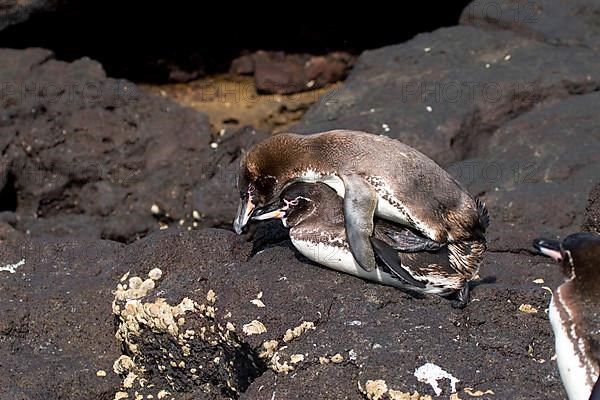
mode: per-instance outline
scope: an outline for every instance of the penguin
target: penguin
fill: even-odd
[[[294,183],[286,188],[277,201],[260,210],[252,217],[253,221],[279,219],[288,230],[291,242],[298,251],[309,259],[328,268],[414,293],[433,294],[455,299],[457,307],[464,307],[468,301],[469,291],[468,278],[450,266],[448,247],[422,237],[412,245],[411,241],[418,234],[410,232],[410,228],[378,218],[375,219],[373,234],[370,239],[378,262],[375,270],[367,271],[360,267],[350,250],[346,234],[342,200],[331,187],[321,183]],[[409,252],[403,254],[401,262],[398,252]]]
[[[533,246],[541,253],[550,257],[560,264],[565,280],[553,293],[549,309],[549,318],[554,332],[557,361],[560,375],[570,400],[592,399],[600,400],[600,238],[598,234],[581,232],[566,237],[563,242],[545,239],[534,239]]]
[[[375,216],[410,228],[419,235],[412,235],[405,247],[411,244],[417,249],[422,246],[419,241],[426,239],[448,245],[452,267],[470,279],[477,274],[486,247],[485,232],[489,219],[485,206],[469,194],[460,183],[424,154],[397,140],[364,132],[345,130],[335,130],[309,135],[281,133],[253,146],[241,159],[238,180],[240,202],[234,224],[235,231],[240,235],[255,211],[274,201],[287,186],[296,181],[324,183],[333,188],[344,200],[343,208],[347,240],[353,256],[360,266],[368,272],[376,269],[375,255],[370,239],[373,233]]]

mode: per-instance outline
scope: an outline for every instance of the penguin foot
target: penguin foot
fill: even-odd
[[[455,293],[456,298],[452,301],[451,306],[456,309],[461,309],[465,308],[468,304],[470,299],[470,292],[469,283],[465,281],[463,288]]]
[[[386,231],[387,236],[394,241],[393,247],[397,250],[403,252],[437,251],[444,247],[446,244],[437,242],[426,237],[421,236],[408,229],[401,230],[403,231],[391,230]]]
[[[370,240],[374,250],[379,259],[388,267],[392,274],[409,285],[413,286],[417,289],[425,289],[425,284],[415,279],[403,266],[400,258],[396,250],[381,240],[371,236]]]

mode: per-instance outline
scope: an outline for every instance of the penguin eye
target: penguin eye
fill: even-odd
[[[298,198],[296,198],[292,200],[284,200],[287,205],[290,206],[294,206],[298,205],[299,201]]]
[[[250,195],[254,193],[256,189],[255,189],[254,185],[250,184],[248,187],[247,191]]]

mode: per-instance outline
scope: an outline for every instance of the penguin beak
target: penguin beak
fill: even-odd
[[[561,247],[561,245],[559,241],[540,238],[533,241],[533,247],[535,248],[542,254],[552,258],[555,262],[561,262],[563,258]]]
[[[252,200],[252,196],[248,196],[244,199],[241,199],[238,208],[236,217],[234,221],[234,228],[235,232],[239,235],[243,233],[248,222],[254,211],[256,207]]]
[[[285,211],[289,208],[287,205],[283,207],[279,207],[279,204],[274,204],[267,206],[257,210],[255,214],[252,218],[252,220],[262,221],[272,219],[283,219],[286,215]]]

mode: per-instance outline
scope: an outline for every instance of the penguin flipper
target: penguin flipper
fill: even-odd
[[[345,187],[344,202],[344,215],[347,240],[351,251],[358,264],[366,271],[371,271],[375,270],[377,266],[374,253],[373,248],[369,239],[373,233],[374,223],[373,219],[377,203],[377,196],[373,188],[361,177],[357,175],[346,175],[341,177]]]
[[[598,377],[590,395],[590,396],[589,400],[600,400],[600,377]]]
[[[440,243],[425,237],[420,236],[409,229],[403,229],[401,230],[386,230],[386,235],[393,240],[395,249],[402,252],[437,251],[444,247],[445,243]]]
[[[403,281],[417,288],[425,289],[425,284],[418,281],[402,266],[400,257],[398,255],[397,251],[383,241],[372,236],[370,239],[376,254],[390,270],[394,275]]]

